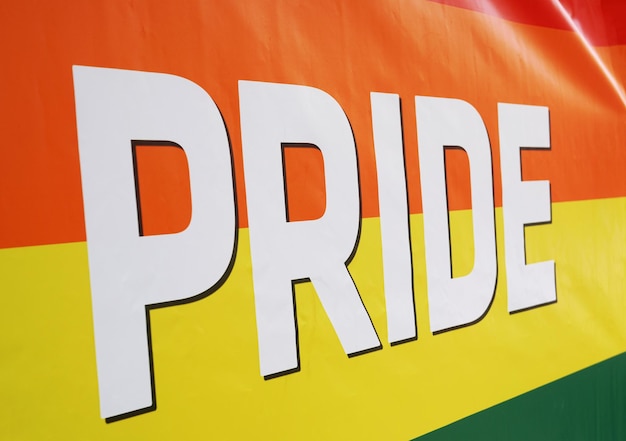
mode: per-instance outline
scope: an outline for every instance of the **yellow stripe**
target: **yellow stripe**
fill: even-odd
[[[151,311],[157,411],[106,425],[99,417],[97,385],[85,243],[80,243],[0,250],[0,336],[0,439],[9,439],[265,439],[409,439],[622,352],[626,351],[626,198],[553,204],[553,224],[526,227],[528,262],[555,259],[558,303],[511,315],[507,313],[501,211],[497,211],[499,270],[497,295],[487,316],[475,325],[434,336],[429,334],[423,243],[422,216],[412,216],[412,238],[419,337],[414,341],[357,357],[347,359],[310,283],[297,286],[301,372],[265,381],[259,375],[248,231],[241,230],[236,265],[224,287],[200,302]],[[350,269],[382,342],[387,342],[378,218],[363,221],[360,247]],[[471,213],[464,211],[451,214],[455,274],[471,270],[472,243],[462,240],[471,229]]]

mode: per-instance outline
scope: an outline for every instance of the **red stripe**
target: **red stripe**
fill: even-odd
[[[595,46],[602,46],[626,44],[626,1],[620,0],[530,0],[524,1],[502,0],[430,0],[439,3],[483,13],[519,23],[565,30],[573,30],[568,20],[562,13],[557,3],[560,3],[576,25],[582,32],[587,40]]]

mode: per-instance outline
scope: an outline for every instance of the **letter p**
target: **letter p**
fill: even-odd
[[[191,81],[172,75],[90,67],[73,66],[80,161],[91,286],[101,413],[105,419],[154,408],[147,314],[147,306],[188,300],[219,285],[227,272],[234,256],[236,221],[230,147],[224,123],[214,102],[204,90]],[[140,236],[131,143],[134,140],[172,141],[182,146],[188,159],[192,212],[189,226],[181,233]]]

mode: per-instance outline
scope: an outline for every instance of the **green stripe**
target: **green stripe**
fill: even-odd
[[[626,353],[620,355],[595,365],[490,408],[415,439],[420,441],[483,440],[511,440],[527,441],[548,440],[569,441],[626,440]]]

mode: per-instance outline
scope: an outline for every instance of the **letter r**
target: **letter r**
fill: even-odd
[[[239,81],[242,138],[257,321],[261,374],[266,377],[291,371],[299,367],[292,287],[292,281],[310,279],[346,353],[353,354],[380,347],[379,340],[346,266],[357,244],[360,222],[360,208],[356,148],[348,119],[339,105],[330,95],[313,87],[245,81]],[[288,223],[286,216],[281,145],[286,144],[313,144],[321,151],[324,159],[326,198],[326,212],[318,219]]]

